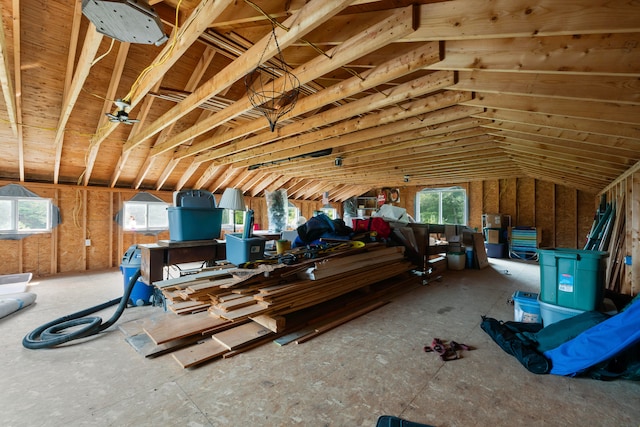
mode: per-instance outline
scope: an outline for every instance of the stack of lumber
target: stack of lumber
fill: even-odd
[[[227,358],[269,341],[276,341],[280,346],[292,342],[304,342],[354,318],[381,307],[396,293],[405,292],[418,282],[409,272],[414,266],[404,258],[403,248],[388,248],[379,244],[371,244],[359,251],[306,261],[299,265],[273,267],[248,271],[244,269],[221,269],[154,283],[163,292],[173,313],[150,326],[144,328],[144,332],[152,342],[143,355],[150,357],[168,353],[185,369],[220,357]]]
[[[614,220],[608,222],[609,227],[608,234],[609,238],[606,242],[608,246],[602,247],[598,249],[608,251],[609,255],[606,260],[605,283],[605,288],[618,293],[624,293],[628,291],[622,289],[624,269],[625,243],[626,232],[624,232],[625,228],[625,197],[619,196],[613,208],[612,216],[616,216]]]

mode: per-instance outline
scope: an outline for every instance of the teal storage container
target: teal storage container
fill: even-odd
[[[226,257],[229,262],[237,266],[246,262],[259,260],[264,258],[264,254],[266,239],[259,237],[253,237],[246,239],[242,238],[242,233],[237,233],[233,234],[225,234],[226,242]]]
[[[550,304],[571,309],[588,311],[597,309],[604,299],[604,276],[605,270],[604,261],[609,252],[586,250],[579,250],[564,248],[553,248],[551,249],[538,249],[541,287],[540,292],[540,301]]]
[[[209,240],[219,238],[221,230],[222,212],[221,208],[174,207],[173,207],[169,207],[168,212],[170,239],[172,241],[180,241]]]

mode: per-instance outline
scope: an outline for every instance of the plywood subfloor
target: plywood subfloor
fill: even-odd
[[[582,426],[637,426],[640,419],[640,388],[637,383],[618,381],[610,382],[529,374],[516,360],[499,349],[479,327],[482,314],[511,321],[514,308],[506,303],[515,290],[537,291],[540,270],[536,263],[490,259],[490,266],[481,270],[447,271],[441,281],[422,286],[365,315],[337,327],[303,344],[276,345],[272,341],[228,359],[218,357],[197,368],[183,369],[170,354],[147,359],[128,343],[118,325],[127,324],[132,334],[162,308],[142,307],[127,309],[118,324],[100,336],[52,350],[27,350],[20,345],[23,336],[38,326],[53,319],[117,297],[122,293],[123,279],[118,269],[95,274],[69,275],[33,281],[29,290],[39,295],[35,305],[0,321],[3,349],[0,355],[0,365],[5,367],[0,378],[0,426],[108,426],[198,425],[203,426],[374,426],[379,415],[388,414],[436,426]],[[435,337],[475,346],[459,360],[444,363],[434,354],[422,350]],[[107,309],[99,315],[108,318],[113,311]]]

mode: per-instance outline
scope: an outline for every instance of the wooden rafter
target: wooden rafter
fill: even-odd
[[[71,85],[66,93],[63,101],[61,114],[56,129],[56,133],[54,143],[56,154],[54,166],[54,183],[58,184],[65,128],[82,88],[89,74],[94,59],[103,38],[103,35],[97,32],[94,25],[90,24],[86,34],[83,46],[77,66],[75,70]]]
[[[206,100],[216,95],[247,74],[256,67],[261,59],[267,61],[298,38],[303,36],[333,16],[349,4],[349,0],[313,0],[302,8],[293,16],[282,24],[290,29],[285,31],[278,27],[274,30],[278,43],[273,42],[269,33],[237,59],[202,85],[179,104],[169,110],[138,135],[136,139],[126,146],[125,149],[131,149],[196,108]],[[200,123],[193,127],[193,131],[187,135],[183,132],[181,136],[182,140],[175,142],[172,137],[171,143],[163,147],[163,151],[173,148],[186,140],[197,136],[196,127],[203,127]],[[244,104],[248,104],[244,110],[236,106],[237,114],[229,114],[227,120],[232,119],[243,111],[249,110],[251,105],[247,99]],[[218,120],[218,114],[205,121],[208,128],[200,131],[201,133],[215,127],[209,124],[211,119]],[[159,154],[158,150],[154,150],[154,155]],[[299,76],[300,82],[305,83]]]
[[[95,134],[100,134],[102,128],[109,124],[108,119],[104,113],[107,113],[111,108],[115,99],[130,47],[130,43],[121,43],[118,50],[118,54],[113,68],[109,86],[106,93],[102,111],[103,113],[100,117]],[[101,145],[100,140],[91,140],[86,159],[86,166],[83,178],[83,185],[88,185],[95,162]]]

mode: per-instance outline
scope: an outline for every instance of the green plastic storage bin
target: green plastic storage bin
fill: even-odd
[[[605,270],[604,261],[609,252],[586,250],[579,250],[564,248],[553,248],[551,249],[538,249],[541,287],[540,292],[540,301],[566,308],[589,311],[596,310],[603,300],[604,296],[604,276]]]

